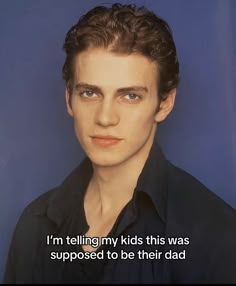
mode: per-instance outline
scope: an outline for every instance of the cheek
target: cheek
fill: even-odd
[[[84,112],[77,112],[75,116],[74,114],[74,127],[77,134],[78,135],[83,134],[88,128],[90,124],[89,121],[89,117],[87,116],[86,118],[83,113]]]
[[[147,110],[143,110],[143,111],[136,114],[134,113],[129,115],[131,116],[127,117],[126,124],[127,124],[127,128],[131,128],[131,124],[133,128],[132,131],[137,130],[143,130],[148,132],[148,131],[153,125],[154,122],[155,124],[155,113]]]
[[[130,119],[127,119],[123,124],[123,131],[125,127],[125,131],[124,133],[127,137],[127,139],[131,141],[135,144],[141,144],[148,139],[152,131],[156,124],[154,121],[154,117],[152,116],[147,117],[147,116],[139,115],[138,117],[134,117],[130,116]]]

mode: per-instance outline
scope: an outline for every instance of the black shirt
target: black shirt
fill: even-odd
[[[92,165],[88,157],[66,178],[62,185],[42,195],[26,208],[20,218],[13,236],[7,264],[4,282],[11,283],[131,283],[236,283],[236,211],[204,186],[196,179],[184,171],[174,166],[166,160],[159,146],[154,143],[137,183],[132,199],[122,210],[108,236],[118,240],[117,245],[101,245],[96,252],[103,252],[105,259],[75,259],[71,262],[67,260],[63,262],[59,259],[51,259],[51,253],[72,252],[83,252],[81,245],[58,245],[46,244],[46,236],[62,237],[65,241],[66,236],[73,237],[85,234],[89,227],[86,221],[83,203],[84,195],[92,174]],[[107,251],[118,253],[118,259],[107,259]],[[135,255],[133,259],[122,259],[121,254],[125,255],[131,252]]]

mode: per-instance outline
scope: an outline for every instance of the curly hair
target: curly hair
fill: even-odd
[[[66,54],[66,58],[63,67],[63,78],[70,94],[73,89],[74,61],[75,56],[81,52],[89,49],[99,47],[106,48],[109,52],[121,54],[130,54],[134,53],[143,55],[156,62],[158,69],[158,88],[159,86],[158,95],[160,100],[164,100],[170,90],[177,87],[179,82],[179,64],[177,56],[176,49],[171,30],[167,22],[163,19],[144,7],[137,7],[135,4],[125,5],[117,3],[110,7],[98,6],[89,11],[79,19],[77,23],[71,27],[67,33],[63,47]]]

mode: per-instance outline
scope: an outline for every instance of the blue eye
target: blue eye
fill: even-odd
[[[130,100],[131,101],[135,101],[141,98],[140,97],[140,96],[136,94],[132,93],[125,95],[124,98]]]
[[[94,95],[96,95],[93,91],[89,90],[87,90],[82,92],[79,94],[83,97],[88,97],[86,98],[90,97],[89,98],[94,97]]]

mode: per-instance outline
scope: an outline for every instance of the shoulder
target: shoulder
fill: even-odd
[[[221,227],[224,229],[228,227],[232,227],[236,230],[235,226],[236,220],[236,210],[222,199],[217,194],[210,190],[202,183],[196,178],[187,172],[182,169],[175,166],[168,161],[168,174],[169,178],[168,183],[168,195],[169,199],[168,202],[170,205],[171,211],[176,213],[177,217],[180,216],[181,219],[185,218],[185,220],[200,222],[205,225],[217,226],[217,230]]]
[[[8,253],[8,257],[5,270],[4,281],[12,283],[13,282],[21,283],[23,282],[32,283],[32,274],[36,263],[41,263],[39,259],[43,259],[44,252],[47,251],[46,242],[47,236],[51,234],[59,234],[69,218],[71,214],[82,201],[84,181],[88,172],[89,166],[86,159],[71,171],[65,178],[61,184],[43,193],[27,205],[22,212],[19,218],[14,231]]]
[[[168,162],[168,196],[167,219],[167,232],[168,236],[181,237],[189,237],[189,245],[186,246],[187,258],[185,262],[175,264],[176,278],[180,277],[186,281],[190,281],[195,274],[191,273],[193,268],[199,268],[194,279],[197,281],[205,281],[213,283],[236,282],[235,270],[236,258],[234,254],[236,250],[236,210],[228,204],[193,176]]]
[[[169,164],[168,197],[168,212],[169,225],[171,232],[179,236],[184,235],[191,237],[192,243],[204,245],[209,243],[207,252],[211,250],[218,254],[222,251],[226,252],[227,247],[230,253],[232,250],[236,251],[236,210],[216,194],[210,190],[196,178],[182,169],[170,164]],[[215,249],[219,250],[216,252]]]
[[[24,209],[20,217],[20,221],[21,220],[29,216],[35,215],[35,216],[39,215],[43,215],[47,210],[48,205],[52,197],[59,192],[60,188],[59,187],[55,187],[43,193],[30,202]]]
[[[227,203],[214,192],[206,187],[206,186],[195,177],[184,170],[180,168],[175,166],[169,162],[168,163],[169,167],[168,168],[170,178],[169,184],[171,191],[171,195],[179,199],[179,203],[183,203],[185,205],[189,206],[194,209],[202,212],[207,211],[209,214],[209,211],[216,212],[214,211],[220,212],[224,212],[230,216],[231,214],[235,219],[236,213],[234,208]],[[197,208],[201,206],[201,210]]]
[[[41,195],[29,204],[23,211],[19,218],[15,228],[8,253],[8,257],[5,270],[4,281],[6,283],[12,284],[13,283],[32,283],[31,276],[33,269],[34,262],[39,254],[38,252],[41,247],[41,244],[45,243],[47,234],[54,230],[54,225],[46,216],[48,201],[57,191],[57,188],[48,191]]]
[[[66,217],[67,213],[71,208],[74,203],[75,198],[80,195],[79,190],[79,186],[81,179],[81,166],[85,163],[83,162],[72,170],[64,179],[62,183],[54,187],[43,193],[27,205],[23,211],[19,219],[17,224],[16,229],[37,222],[37,226],[40,226],[41,223],[47,227],[47,224],[51,224],[59,225],[62,219]]]
[[[38,236],[39,240],[43,232],[47,233],[53,226],[53,223],[48,219],[47,215],[48,209],[48,205],[51,199],[59,190],[59,188],[54,188],[47,191],[35,199],[25,207],[20,216],[16,225],[14,233],[14,238],[15,246],[16,250],[25,250],[25,241],[28,241],[27,248],[30,249],[31,244],[36,243]]]
[[[37,239],[37,235],[47,233],[51,231],[58,231],[64,220],[66,220],[72,208],[76,204],[76,200],[80,201],[82,188],[80,188],[84,178],[83,173],[84,175],[83,169],[88,166],[87,160],[84,160],[69,173],[64,179],[62,183],[55,187],[45,192],[39,196],[27,205],[24,209],[18,220],[15,230],[14,236],[17,237],[16,241],[20,242],[30,231],[31,235],[30,240]]]
[[[168,172],[169,176],[168,185],[168,208],[167,215],[173,232],[180,235],[181,232],[194,237],[196,242],[197,238],[199,243],[205,243],[208,238],[211,242],[211,245],[218,243],[220,247],[225,247],[228,242],[228,246],[233,245],[236,252],[236,210],[222,199],[217,194],[210,190],[195,177],[183,170],[169,163]]]

